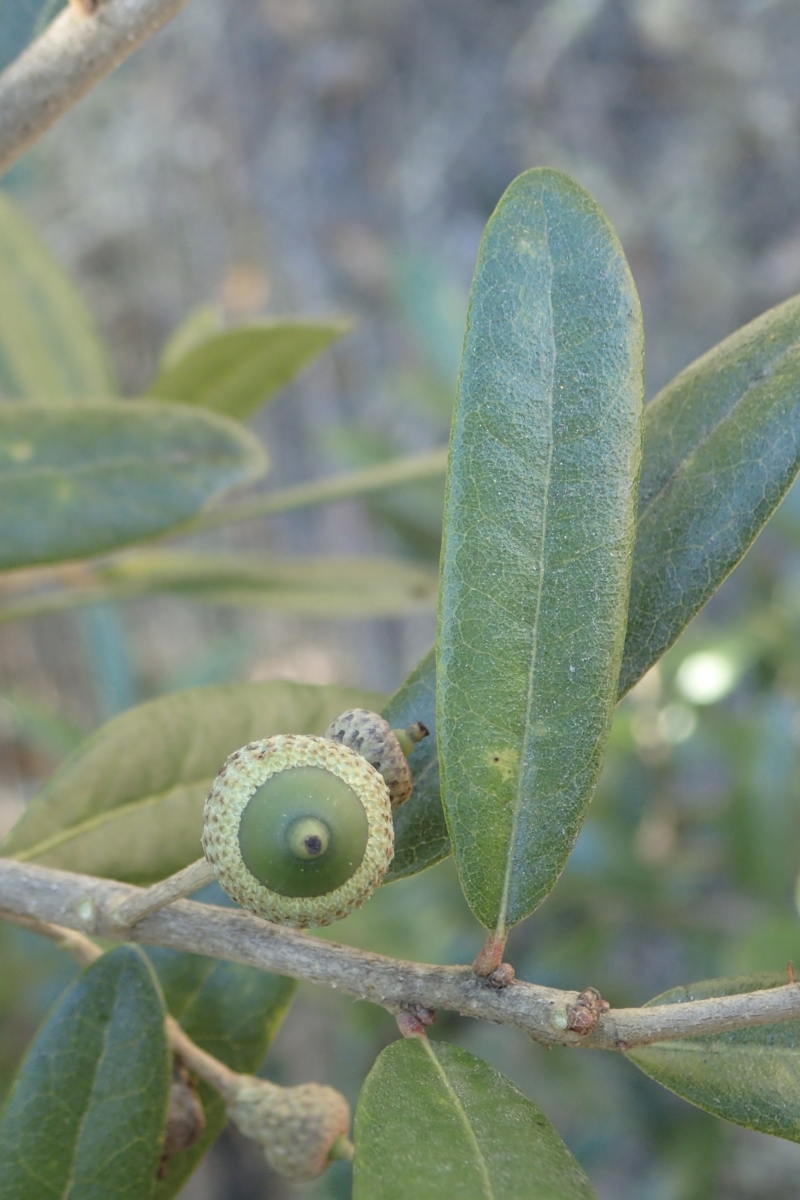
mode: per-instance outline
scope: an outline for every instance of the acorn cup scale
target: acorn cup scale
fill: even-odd
[[[381,882],[393,857],[393,834],[389,788],[380,773],[358,751],[329,738],[306,735],[279,735],[247,745],[229,756],[213,784],[206,803],[203,836],[204,851],[222,888],[236,901],[269,920],[298,927],[323,926],[341,918],[363,903]]]

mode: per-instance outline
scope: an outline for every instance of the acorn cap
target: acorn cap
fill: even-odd
[[[345,712],[332,721],[325,736],[340,744],[354,749],[380,773],[388,786],[392,807],[396,808],[409,799],[413,790],[413,777],[405,754],[396,734],[385,719],[370,710],[356,708]]]
[[[206,800],[203,836],[203,849],[224,891],[243,906],[274,922],[302,927],[326,925],[341,918],[363,903],[381,882],[393,857],[393,832],[388,787],[380,774],[356,751],[325,738],[306,735],[279,735],[249,744],[231,755],[221,769]]]
[[[348,1133],[350,1122],[349,1104],[340,1093],[329,1087],[312,1083],[284,1089],[260,1078],[243,1076],[237,1097],[227,1105],[228,1114],[241,1132],[257,1141],[261,1145],[268,1163],[279,1175],[298,1181],[311,1180],[323,1172],[329,1164],[334,1144]]]

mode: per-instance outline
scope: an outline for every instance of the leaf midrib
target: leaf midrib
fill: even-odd
[[[63,1200],[68,1200],[74,1184],[80,1142],[84,1128],[90,1112],[94,1106],[93,1102],[97,1086],[97,1078],[99,1071],[99,1067],[107,1051],[109,1033],[119,1001],[119,978],[115,986],[115,994],[113,1007],[103,1031],[101,1052],[95,1057],[92,1084],[85,1108],[75,1132],[73,1143],[73,1152],[69,1175],[67,1179],[62,1194]]]
[[[436,1070],[458,1116],[464,1127],[475,1154],[485,1194],[487,1200],[496,1200],[487,1163],[482,1152],[470,1120],[461,1100],[451,1083],[443,1067],[435,1053],[428,1038],[424,1036],[418,1039]]]
[[[72,825],[24,850],[11,854],[16,861],[26,862],[86,833],[90,832],[119,817],[159,803],[167,798],[178,789],[212,784],[213,774],[193,780],[177,782],[160,792],[150,794],[144,798],[103,810],[78,824]]]
[[[549,228],[547,212],[542,195],[541,199],[544,228],[544,239],[547,249],[549,272],[547,295],[551,352],[551,375],[548,388],[549,405],[548,410],[549,432],[542,512],[542,525],[538,561],[538,577],[534,616],[531,634],[530,664],[526,689],[525,724],[521,746],[511,830],[508,841],[502,893],[497,922],[497,933],[502,936],[506,927],[514,860],[514,849],[517,837],[519,818],[524,799],[523,792],[523,781],[532,727],[531,714],[538,649],[538,630],[544,582],[544,562],[546,546],[549,493],[552,474],[553,442],[554,391],[557,353],[552,300],[552,290],[554,267],[549,238]]]
[[[667,475],[661,485],[649,498],[646,504],[639,509],[638,522],[649,512],[653,505],[681,475],[685,474],[696,457],[707,444],[736,414],[755,388],[774,375],[788,358],[800,348],[800,338],[796,338],[789,346],[780,351],[764,370],[739,394],[734,404],[723,413],[717,421],[713,423],[687,454],[678,461],[673,469]],[[652,406],[658,402],[659,395],[645,411],[646,420],[648,411],[655,411]],[[673,385],[669,385],[660,395],[665,396]]]

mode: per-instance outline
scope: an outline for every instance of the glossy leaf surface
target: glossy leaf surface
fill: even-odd
[[[196,1044],[235,1070],[246,1073],[256,1073],[291,1002],[296,985],[294,981],[238,964],[219,962],[199,956],[161,949],[148,951],[161,983],[168,1009]],[[192,1173],[227,1121],[224,1103],[216,1092],[201,1083],[198,1088],[206,1117],[206,1129],[196,1145],[173,1156],[166,1167],[164,1179],[157,1184],[153,1200],[166,1200],[175,1195]]]
[[[350,326],[340,322],[276,321],[231,330],[209,337],[159,373],[145,393],[150,396],[204,407],[237,419],[244,419],[291,380],[323,350],[347,331]]]
[[[544,1115],[502,1075],[464,1050],[445,1043],[413,1038],[393,1043],[380,1055],[361,1092],[355,1122],[354,1200],[441,1200],[452,1197],[462,1200],[591,1200],[594,1194],[585,1175]]]
[[[0,406],[0,509],[4,514],[0,530],[0,570],[94,555],[161,532],[189,518],[213,497],[232,486],[257,478],[266,469],[266,460],[258,441],[237,425],[215,415],[153,402],[45,404],[33,403]]]
[[[678,1039],[648,1046],[629,1052],[627,1056],[647,1075],[697,1106],[729,1121],[792,1141],[800,1141],[800,1020],[752,1027],[704,1037]],[[786,974],[749,976],[712,980],[673,989],[651,1000],[645,1007],[678,1003],[720,996],[736,995],[784,985],[787,981]]]
[[[438,732],[443,799],[465,896],[483,924],[503,930],[529,914],[553,886],[573,846],[596,782],[616,698],[625,629],[641,442],[643,387],[643,337],[638,300],[626,260],[608,220],[587,192],[558,172],[536,169],[514,181],[487,225],[476,266],[451,444],[445,512],[438,652]]]
[[[26,861],[138,883],[150,882],[176,871],[199,857],[203,805],[212,781],[227,756],[247,742],[282,732],[322,734],[332,719],[347,708],[361,706],[377,710],[382,702],[381,696],[352,688],[276,682],[217,686],[177,692],[131,709],[101,727],[66,761],[30,805],[0,847],[0,853]]]
[[[169,1077],[169,1060],[162,1005],[149,964],[139,948],[123,946],[109,952],[87,969],[64,995],[37,1036],[22,1065],[0,1121],[0,1177],[3,1200],[150,1200],[161,1153]]]
[[[116,386],[107,357],[86,306],[67,276],[9,198],[0,190],[0,398],[41,400],[90,399],[114,395]],[[0,8],[0,18],[8,19]]]
[[[737,564],[792,483],[800,467],[800,297],[795,297],[760,316],[685,369],[647,407],[636,548],[631,584],[630,611],[620,686],[622,694],[664,653]]]

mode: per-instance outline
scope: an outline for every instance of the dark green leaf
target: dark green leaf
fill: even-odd
[[[67,276],[8,197],[0,191],[0,396],[10,399],[62,400],[67,399],[90,399],[113,395],[117,389],[106,354],[87,309]],[[0,22],[4,16],[5,8],[0,9]]]
[[[28,807],[0,848],[2,854],[47,865],[139,883],[147,883],[162,878],[199,857],[203,806],[211,781],[227,756],[245,743],[281,732],[323,733],[332,719],[345,709],[360,706],[378,710],[383,698],[354,688],[273,682],[206,687],[174,693],[128,710],[99,729],[62,766]]]
[[[643,339],[638,299],[622,249],[605,215],[582,188],[557,172],[535,169],[516,180],[502,198],[484,233],[473,285],[450,455],[445,513],[438,651],[438,726],[443,799],[464,893],[478,919],[501,932],[528,915],[552,888],[574,844],[597,779],[617,694],[635,529],[643,395]]]
[[[502,1075],[464,1050],[447,1044],[414,1038],[393,1043],[380,1055],[362,1090],[355,1121],[354,1200],[542,1200],[591,1200],[594,1194],[586,1177],[544,1115]]]
[[[0,1176],[3,1200],[150,1200],[161,1152],[169,1079],[169,1060],[161,1002],[150,966],[140,949],[125,945],[106,954],[84,972],[64,996],[39,1033],[21,1067],[0,1122]]]
[[[742,555],[796,474],[798,438],[794,434],[800,407],[800,298],[795,298],[764,314],[690,366],[646,408],[640,503],[625,651],[619,689],[623,696],[679,634]],[[403,810],[395,864],[408,862],[407,874],[425,868],[441,858],[445,825],[433,766],[427,775],[430,784],[418,801],[414,819],[436,835],[426,834],[407,857],[406,840],[415,847],[413,829]],[[435,686],[435,663],[429,654],[407,681],[429,693]],[[436,750],[431,740],[425,743],[428,763]],[[738,452],[740,463],[729,466]]]
[[[258,441],[238,425],[214,414],[153,402],[46,404],[0,405],[0,511],[4,512],[0,533],[0,570],[97,554],[164,531],[194,515],[208,500],[234,485],[256,479],[266,468],[266,459]]]
[[[234,418],[244,419],[297,375],[301,369],[350,328],[346,323],[284,320],[234,329],[214,335],[193,348],[176,362],[162,370],[148,388],[146,395],[205,407]]]
[[[382,712],[393,728],[405,728],[419,720],[429,729],[429,736],[416,745],[409,759],[414,781],[414,790],[410,799],[394,812],[395,855],[385,882],[411,875],[450,854],[450,844],[440,798],[438,753],[436,737],[435,708],[435,653],[432,649],[410,675]]]
[[[629,620],[619,689],[623,695],[667,649],[738,563],[795,478],[800,466],[800,297],[796,297],[758,317],[685,369],[647,406],[637,537],[632,575]]]
[[[250,1074],[256,1072],[291,1002],[296,985],[294,981],[238,964],[218,962],[199,956],[158,949],[149,951],[159,977],[169,1010],[196,1043],[235,1070]],[[198,1144],[170,1158],[164,1180],[157,1185],[153,1200],[170,1200],[192,1173],[226,1122],[225,1106],[217,1093],[201,1083],[199,1090],[206,1117],[206,1129]]]
[[[695,1105],[728,1121],[793,1141],[800,1141],[800,1021],[786,1021],[702,1037],[681,1039],[653,1044],[628,1053],[628,1057],[646,1074]],[[765,974],[707,981],[673,989],[649,1001],[647,1007],[746,993],[786,985],[786,975]]]

